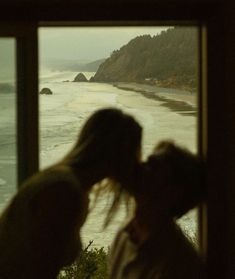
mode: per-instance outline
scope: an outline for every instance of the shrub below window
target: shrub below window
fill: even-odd
[[[57,279],[106,279],[108,278],[107,267],[107,253],[104,248],[105,247],[99,248],[93,248],[89,249],[93,241],[90,241],[88,245],[82,252],[79,258],[71,265],[62,269]]]

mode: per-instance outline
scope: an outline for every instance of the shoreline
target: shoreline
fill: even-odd
[[[184,115],[188,115],[197,116],[197,96],[195,93],[191,93],[187,91],[176,89],[167,88],[163,88],[151,85],[142,84],[136,83],[120,82],[116,82],[111,84],[118,89],[129,91],[134,91],[139,93],[143,95],[144,97],[152,99],[163,102],[162,105],[169,108],[174,111]]]

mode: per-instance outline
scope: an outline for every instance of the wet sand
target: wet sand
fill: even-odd
[[[173,111],[180,113],[182,115],[193,116],[197,116],[197,97],[195,93],[189,93],[191,92],[181,90],[168,88],[164,88],[143,84],[133,83],[120,82],[112,84],[113,86],[123,90],[133,91],[138,92],[147,98],[153,99],[162,102],[161,106],[167,107]]]

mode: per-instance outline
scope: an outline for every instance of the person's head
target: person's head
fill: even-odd
[[[143,184],[145,190],[140,192],[147,198],[149,204],[154,206],[158,203],[163,206],[165,211],[173,218],[178,218],[180,217],[196,206],[205,199],[206,194],[205,179],[205,164],[198,157],[187,150],[174,144],[174,143],[167,141],[162,141],[156,146],[152,155],[150,155],[143,168]]]
[[[142,128],[133,117],[115,108],[106,108],[95,111],[85,123],[81,131],[75,146],[65,159],[72,167],[83,169],[98,169],[103,171],[106,176],[112,178],[120,180],[128,178],[128,177],[135,167],[140,155]]]
[[[112,204],[106,218],[105,225],[106,227],[119,206],[120,197],[121,198],[125,188],[123,185],[131,184],[134,176],[135,170],[138,166],[140,162],[141,148],[142,128],[134,118],[130,115],[125,113],[119,109],[113,108],[105,108],[96,111],[91,115],[85,123],[81,131],[75,146],[67,156],[63,162],[78,170],[84,170],[89,172],[89,176],[96,174],[100,175],[99,179],[108,178],[108,183],[106,183],[104,189],[109,189],[114,195]],[[97,198],[101,192],[102,187],[98,187],[96,195]]]

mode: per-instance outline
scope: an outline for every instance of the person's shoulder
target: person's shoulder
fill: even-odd
[[[29,189],[36,191],[44,190],[47,189],[47,190],[51,189],[56,188],[57,191],[62,190],[66,185],[66,189],[69,190],[69,189],[78,190],[79,188],[79,182],[70,168],[66,166],[56,165],[39,171],[25,181],[20,189],[24,190]]]
[[[14,197],[11,202],[11,207],[13,206],[22,207],[33,206],[38,203],[42,204],[59,205],[67,204],[67,206],[70,204],[83,203],[84,194],[81,188],[80,184],[78,180],[75,176],[73,172],[69,167],[59,166],[54,166],[49,168],[42,170],[38,172],[26,180],[21,186],[19,190]]]
[[[65,224],[65,222],[70,222],[70,219],[74,219],[74,216],[83,212],[83,209],[86,202],[86,195],[82,190],[78,181],[74,175],[73,171],[69,167],[61,166],[54,166],[41,171],[26,181],[25,187],[20,192],[17,199],[20,203],[24,200],[28,209],[32,212],[32,216],[38,216],[37,219],[42,221],[47,219],[51,221],[52,219],[56,227],[56,222],[60,223],[59,215]],[[23,196],[23,199],[19,195]]]
[[[70,180],[69,181],[75,180],[75,176],[73,172],[69,166],[63,165],[55,165],[40,171],[33,176],[32,179],[35,180],[39,180],[39,181],[43,180],[44,182],[49,181],[62,181]]]
[[[150,278],[161,278],[188,279],[206,279],[206,266],[201,256],[194,245],[184,234],[180,228],[176,225],[177,226],[171,226],[169,231],[166,233],[167,237],[161,243],[158,250],[156,246],[156,251],[161,252],[158,255],[157,260],[153,263],[151,273],[152,271],[153,277]]]
[[[207,277],[205,276],[206,270],[205,263],[197,248],[196,243],[191,242],[184,234],[181,229],[177,226],[176,227],[176,237],[175,241],[176,241],[175,251],[175,255],[173,260],[175,268],[175,274],[176,272],[176,268],[179,272],[179,278],[188,278],[203,279]]]

